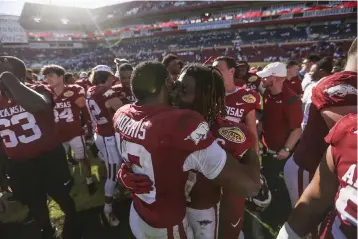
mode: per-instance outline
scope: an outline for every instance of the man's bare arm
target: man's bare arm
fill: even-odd
[[[289,136],[287,140],[286,141],[285,146],[290,148],[292,150],[295,146],[300,138],[302,133],[302,129],[301,128],[297,128],[291,131]]]
[[[322,110],[320,112],[325,121],[328,128],[330,129],[344,116],[350,113],[357,113],[357,106],[355,105],[351,105],[353,106],[339,106],[329,107]]]
[[[52,97],[48,94],[40,94],[26,86],[15,76],[9,72],[4,72],[1,76],[1,82],[7,89],[9,91],[12,98],[27,111],[33,113],[49,109],[52,109]]]
[[[105,104],[107,108],[113,110],[115,113],[122,105],[123,107],[123,104],[121,100],[119,98],[115,97],[116,98],[112,98],[106,101]]]
[[[229,188],[238,193],[237,194],[245,197],[249,197],[256,196],[259,191],[260,187],[260,167],[258,157],[256,153],[253,149],[249,149],[244,155],[242,161],[244,162],[239,162],[235,157],[228,153],[226,163],[224,167],[220,173],[213,181],[217,184],[224,187]]]
[[[326,210],[332,205],[334,204],[334,200],[338,187],[339,182],[336,175],[331,152],[331,147],[329,147],[326,154],[317,169],[313,179],[300,198],[290,216],[287,223],[292,230],[300,237],[304,237],[322,221]],[[278,238],[281,239],[285,238],[281,229]]]

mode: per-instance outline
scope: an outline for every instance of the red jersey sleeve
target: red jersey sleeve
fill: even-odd
[[[347,136],[347,133],[352,133],[356,134],[356,133],[352,131],[357,130],[357,114],[348,114],[339,120],[331,129],[325,139],[326,142],[331,145],[331,149],[335,165],[337,166],[338,162],[336,161],[341,157],[336,157],[336,152],[337,148],[336,148],[339,144],[340,140],[345,139],[343,138]]]
[[[79,86],[74,86],[75,89],[77,94],[77,98],[80,97],[85,97],[85,89],[83,87]]]
[[[248,88],[248,92],[254,96],[255,98],[254,106],[256,110],[261,110],[262,108],[262,99],[259,93],[253,90],[249,89]]]
[[[102,95],[105,101],[110,100],[110,99],[118,97],[118,96],[114,90],[113,89],[109,89],[105,91]]]
[[[43,84],[31,84],[25,83],[26,86],[39,93],[39,94],[43,94],[46,95],[51,98],[51,99],[54,105],[53,98],[54,94],[52,90],[47,86]]]
[[[285,105],[284,112],[285,116],[288,121],[290,129],[293,129],[300,128],[303,120],[302,103],[302,102],[298,96],[296,95],[292,95],[285,101]]]
[[[177,148],[188,151],[193,152],[204,149],[211,145],[215,140],[210,131],[209,130],[209,125],[202,116],[198,113],[194,111],[188,110],[178,110],[178,114],[172,125],[170,136],[170,141],[172,145]],[[173,120],[172,118],[168,120]]]
[[[351,72],[339,72],[323,79],[313,88],[312,93],[312,102],[316,107],[319,111],[326,107],[335,106],[357,105],[357,73]]]
[[[78,98],[82,97],[85,97],[85,89],[82,87],[78,85],[68,85],[66,88],[65,92],[63,94],[65,97],[70,98],[74,103]]]
[[[235,123],[224,119],[219,119],[216,123],[212,128],[213,135],[216,137],[219,144],[223,149],[230,153],[238,159],[241,159],[242,156],[248,149],[253,147],[253,139],[247,128],[244,124],[239,123]]]

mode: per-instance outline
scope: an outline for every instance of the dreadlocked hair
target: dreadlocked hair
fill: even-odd
[[[195,94],[194,109],[198,110],[204,117],[209,124],[214,123],[218,117],[226,117],[225,93],[225,89],[222,76],[219,70],[218,71],[215,67],[202,65],[203,64],[194,63],[186,66],[182,69],[182,72],[189,76],[194,77],[196,85],[195,90],[196,90]]]

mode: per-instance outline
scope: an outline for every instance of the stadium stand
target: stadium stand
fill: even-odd
[[[96,64],[112,64],[114,57],[128,58],[131,62],[136,63],[146,60],[160,60],[166,53],[175,52],[184,61],[205,61],[208,57],[226,54],[236,58],[256,62],[294,59],[298,60],[314,49],[318,49],[317,43],[325,44],[327,54],[341,56],[357,33],[357,25],[355,17],[357,6],[357,2],[344,2],[340,1],[312,3],[284,2],[259,2],[255,9],[244,3],[238,2],[183,2],[179,1],[157,2],[138,2],[124,3],[93,9],[66,7],[55,7],[48,5],[26,3],[22,12],[19,22],[26,32],[28,39],[28,44],[3,44],[0,48],[0,54],[12,54],[23,57],[28,65],[34,68],[47,63],[55,63],[63,65],[74,71],[86,70]],[[189,9],[190,13],[180,14]],[[124,19],[119,24],[118,19]],[[138,19],[143,22],[138,25]]]

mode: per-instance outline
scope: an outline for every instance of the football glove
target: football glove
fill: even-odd
[[[129,190],[133,193],[138,194],[146,194],[153,190],[153,183],[147,175],[142,174],[138,174],[131,172],[130,168],[124,163],[123,162],[117,176],[119,182],[121,183]]]

